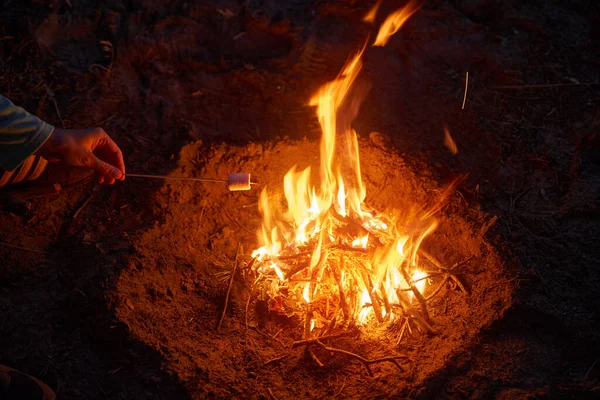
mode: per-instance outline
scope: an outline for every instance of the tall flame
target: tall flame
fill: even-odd
[[[362,68],[361,58],[366,46],[349,59],[336,79],[325,84],[310,98],[309,105],[315,107],[322,133],[320,147],[319,185],[311,183],[311,167],[298,171],[294,165],[284,177],[284,194],[288,207],[281,212],[278,200],[270,198],[266,189],[260,193],[259,208],[264,218],[258,236],[261,247],[252,254],[259,262],[259,273],[274,274],[308,304],[317,306],[320,298],[326,298],[328,304],[333,292],[347,320],[353,315],[357,324],[365,324],[375,316],[381,321],[394,319],[396,307],[402,308],[410,305],[414,288],[421,292],[425,290],[425,274],[418,269],[417,251],[423,239],[436,228],[437,223],[430,218],[420,219],[409,213],[416,222],[410,230],[406,228],[408,221],[396,215],[381,215],[364,205],[366,189],[362,179],[357,133],[348,124],[339,124],[342,110],[350,109],[351,118],[357,113],[360,102],[353,93],[352,88]],[[390,15],[381,26],[373,46],[384,46],[390,38],[419,7],[414,0]],[[362,249],[367,259],[367,249],[373,250],[369,259],[359,266],[354,261],[332,256],[327,251],[335,245],[355,249]],[[289,256],[302,255],[309,257],[308,266],[300,271],[277,259],[284,253]],[[351,220],[361,232],[357,235],[344,228]],[[377,9],[373,8],[367,17],[373,21]],[[399,268],[406,268],[411,274],[400,273]],[[382,310],[379,300],[383,297],[385,305]],[[326,267],[335,262],[336,268]]]
[[[392,35],[393,36],[404,24],[421,6],[415,0],[411,0],[405,7],[395,12],[388,16],[382,25],[373,45],[376,46],[385,46]]]

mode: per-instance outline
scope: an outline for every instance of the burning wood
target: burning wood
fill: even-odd
[[[420,249],[422,241],[436,229],[437,223],[433,216],[439,205],[433,210],[398,210],[382,213],[365,205],[366,190],[362,181],[357,134],[349,125],[339,126],[338,122],[350,119],[340,118],[348,106],[355,115],[360,101],[352,93],[352,87],[362,67],[361,59],[364,49],[351,58],[337,78],[321,87],[309,102],[315,106],[322,131],[320,151],[319,185],[312,184],[310,167],[299,172],[294,166],[284,177],[285,206],[264,188],[260,197],[259,208],[264,218],[258,237],[262,246],[253,253],[253,259],[248,265],[260,296],[269,298],[271,310],[304,319],[303,340],[294,344],[305,346],[317,364],[322,365],[310,346],[345,355],[362,362],[370,373],[369,364],[386,361],[397,364],[397,357],[369,360],[345,350],[333,348],[322,342],[338,337],[352,327],[382,327],[402,326],[399,341],[407,328],[411,332],[411,323],[427,334],[436,334],[427,305],[449,281],[460,282],[452,269],[445,268],[431,256]],[[387,18],[381,28],[374,45],[383,45],[419,7],[412,2]],[[435,290],[428,289],[431,284],[438,286]]]

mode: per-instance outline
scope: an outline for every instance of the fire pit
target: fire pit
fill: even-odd
[[[131,258],[131,267],[120,276],[117,288],[117,315],[140,340],[159,350],[168,362],[165,367],[181,379],[195,396],[267,396],[278,398],[344,395],[397,396],[412,393],[475,340],[478,333],[503,314],[510,303],[512,288],[506,284],[501,260],[483,236],[494,221],[478,210],[466,207],[452,184],[442,189],[432,178],[426,164],[402,158],[386,146],[385,135],[372,133],[369,140],[361,139],[349,126],[361,103],[351,87],[360,70],[364,49],[350,59],[337,79],[324,85],[309,102],[316,109],[322,132],[321,143],[284,141],[240,147],[188,145],[181,150],[179,168],[172,174],[204,177],[225,176],[233,169],[251,172],[263,188],[262,193],[228,193],[225,187],[199,185],[180,181],[166,184],[156,197],[157,224],[136,240],[137,252]],[[386,20],[374,43],[382,45],[416,9],[411,4]]]
[[[379,299],[383,323],[379,321],[369,296],[349,309],[353,318],[345,319],[343,310],[335,310],[340,303],[336,276],[330,273],[323,278],[333,296],[329,300],[317,291],[308,306],[303,296],[307,281],[285,282],[274,275],[256,282],[250,279],[252,252],[256,239],[253,228],[261,225],[256,209],[258,198],[240,193],[232,194],[225,188],[179,182],[166,185],[156,197],[156,214],[164,217],[136,240],[136,252],[131,257],[130,268],[122,273],[118,281],[116,312],[135,337],[160,351],[168,362],[165,366],[201,398],[211,394],[223,396],[268,394],[269,388],[278,398],[332,395],[343,388],[344,394],[378,393],[384,396],[413,391],[470,346],[481,331],[502,315],[511,302],[513,288],[506,283],[505,270],[499,256],[483,235],[494,219],[475,209],[467,208],[457,193],[448,194],[445,207],[437,214],[438,228],[423,240],[420,247],[443,263],[442,269],[421,253],[417,254],[420,270],[432,277],[413,283],[425,299],[429,320],[425,320],[420,302],[402,285],[398,304],[391,301],[389,314],[383,299]],[[359,141],[363,181],[367,192],[366,202],[374,209],[409,209],[425,204],[435,205],[444,191],[431,178],[426,165],[408,161],[367,141]],[[182,150],[179,175],[196,168],[196,160],[208,159],[197,175],[220,176],[234,162],[255,173],[267,187],[277,187],[285,175],[285,166],[297,163],[300,169],[318,161],[319,143],[282,141],[271,145],[251,145],[240,148],[224,146],[207,149],[200,143],[188,145]],[[344,255],[344,268],[357,267],[368,253],[351,249],[335,249],[336,256]],[[278,287],[274,294],[260,288],[268,283]],[[228,305],[219,330],[218,326],[226,301]],[[283,287],[294,284],[293,288],[282,297]],[[306,335],[306,316],[311,314],[309,331]],[[330,337],[307,342],[323,335]],[[393,362],[369,363],[386,359]],[[354,279],[360,284],[361,274]]]

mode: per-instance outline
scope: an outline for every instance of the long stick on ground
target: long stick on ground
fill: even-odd
[[[394,364],[402,371],[402,368],[396,359],[405,358],[409,357],[405,355],[397,356],[386,357],[370,360],[363,357],[354,353],[348,351],[327,346],[321,342],[317,340],[315,343],[327,351],[342,354],[355,359],[359,361],[364,365],[368,372],[371,377],[373,377],[373,373],[370,367],[370,365],[377,363],[386,362],[390,362]]]
[[[231,274],[231,276],[227,291],[224,305],[222,313],[218,324],[216,330],[218,332],[224,319],[228,305],[230,295],[233,283],[234,278],[237,270],[239,256],[240,250],[240,244],[238,243],[233,270]]]

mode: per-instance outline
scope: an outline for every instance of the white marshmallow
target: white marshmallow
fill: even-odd
[[[251,179],[250,174],[242,173],[236,173],[234,174],[228,174],[228,187],[230,191],[243,191],[251,189]]]

